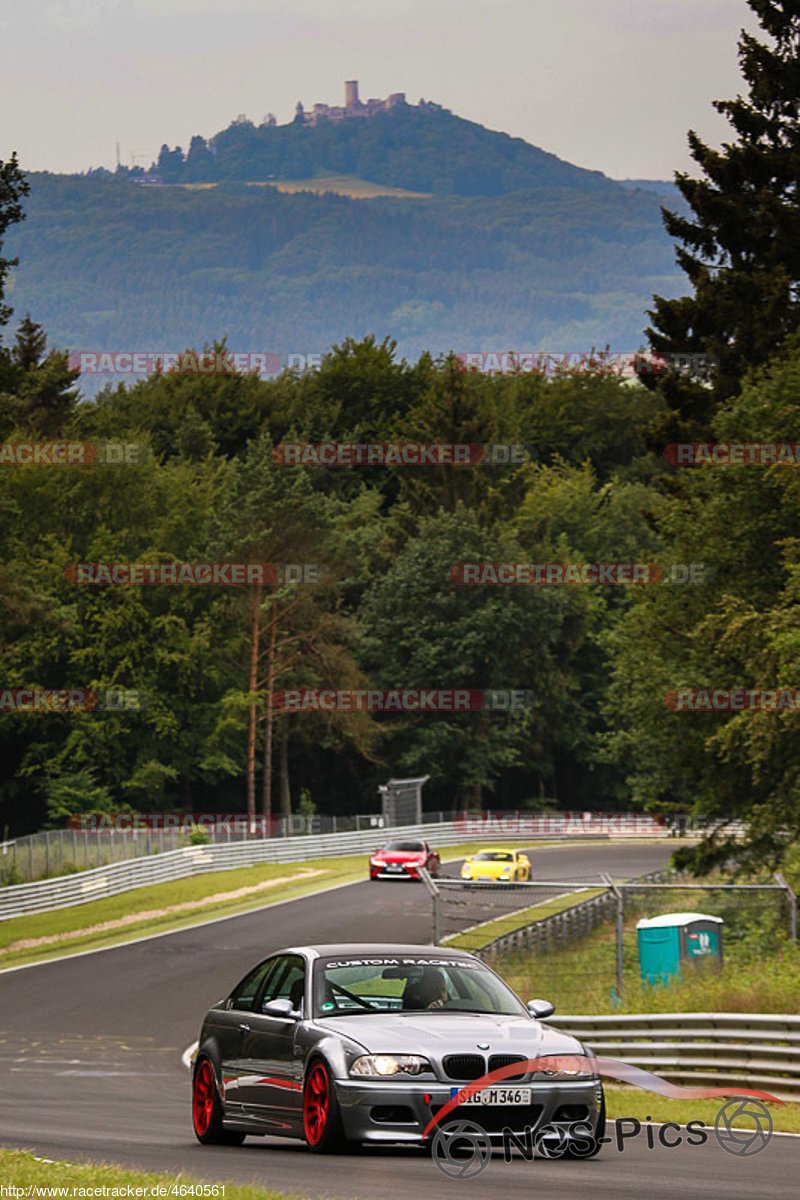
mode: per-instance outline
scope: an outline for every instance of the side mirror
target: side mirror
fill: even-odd
[[[530,1014],[537,1019],[542,1019],[554,1013],[555,1009],[554,1005],[550,1002],[540,999],[532,999],[527,1002],[526,1006]]]
[[[291,1001],[287,999],[275,999],[266,1003],[262,1008],[263,1015],[287,1019],[298,1019],[299,1015],[293,1008]]]

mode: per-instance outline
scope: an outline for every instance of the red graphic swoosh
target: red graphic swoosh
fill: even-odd
[[[616,1079],[663,1096],[676,1099],[700,1099],[727,1096],[747,1096],[782,1104],[780,1100],[768,1093],[753,1089],[737,1087],[689,1087],[672,1084],[658,1075],[615,1059],[599,1057],[589,1054],[548,1055],[516,1062],[488,1073],[464,1086],[439,1111],[430,1121],[423,1132],[422,1137],[427,1137],[431,1130],[464,1101],[469,1099],[486,1087],[513,1076],[539,1070],[590,1070],[597,1075]]]

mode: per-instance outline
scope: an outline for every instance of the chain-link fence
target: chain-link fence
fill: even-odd
[[[738,990],[748,990],[765,961],[783,962],[783,955],[796,956],[797,912],[795,896],[782,877],[756,884],[734,884],[715,879],[699,883],[665,872],[622,883],[584,880],[507,884],[467,884],[455,880],[432,883],[432,933],[434,942],[475,951],[503,974],[521,995],[545,997],[566,1011],[607,1012],[636,997],[637,1012],[659,1005],[671,988],[691,986],[688,995],[703,1010],[708,989],[728,987],[732,1000]],[[722,960],[710,956],[682,961],[673,978],[645,983],[640,969],[637,921],[666,913],[700,913],[721,918],[724,932]],[[798,982],[787,975],[787,994],[782,1011],[792,1011],[791,989]]]
[[[253,833],[247,830],[245,818],[225,823],[217,831],[188,820],[176,828],[130,829],[66,829],[47,831],[0,842],[0,886],[48,878],[178,849],[197,841],[217,845],[244,842],[260,837],[284,837],[375,830],[376,846],[387,836],[382,814],[316,815],[310,817],[273,818],[268,827],[257,819]],[[460,814],[454,812],[438,811],[423,814],[425,822],[450,823]]]
[[[537,906],[549,902],[561,908],[608,892],[604,876],[595,873],[583,879],[499,883],[475,883],[446,878],[437,879],[432,908],[432,931],[434,944],[454,944],[470,951],[478,950],[505,934],[510,934],[545,915]],[[589,908],[582,908],[582,915],[589,912]]]
[[[280,838],[374,831],[376,848],[385,840],[404,806],[417,812],[421,780],[395,781],[415,785],[401,793],[413,798],[393,810],[389,821],[385,813],[292,815],[248,820],[245,814],[210,814],[210,821],[201,814],[152,814],[139,819],[122,813],[109,819],[97,814],[76,819],[75,828],[47,831],[0,842],[0,886],[31,882],[169,851],[200,842],[218,845],[244,842],[259,838]],[[628,814],[629,828],[616,829],[614,814],[602,833],[591,833],[592,821],[585,828],[561,814],[543,816],[526,812],[465,814],[462,810],[422,810],[422,824],[450,826],[461,842],[529,839],[531,844],[547,837],[607,838],[620,835],[643,836],[682,836],[688,830],[670,819],[660,827],[648,816]],[[425,834],[436,847],[436,833]],[[602,825],[604,814],[596,814],[597,822]]]

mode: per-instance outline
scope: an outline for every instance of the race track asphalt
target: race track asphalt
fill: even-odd
[[[504,1161],[497,1156],[476,1181],[445,1180],[426,1155],[414,1150],[379,1149],[332,1157],[312,1156],[300,1142],[249,1138],[241,1148],[199,1147],[190,1128],[188,1075],[180,1056],[197,1035],[203,1013],[256,961],[281,946],[328,941],[430,942],[430,900],[422,887],[413,884],[364,882],[125,946],[0,974],[0,1145],[26,1148],[51,1159],[110,1161],[142,1169],[177,1171],[211,1182],[248,1181],[314,1199],[390,1200],[416,1193],[455,1196],[460,1188],[484,1200],[506,1200],[508,1193],[597,1200],[795,1200],[800,1172],[800,1139],[775,1137],[762,1153],[744,1161],[722,1150],[712,1138],[705,1146],[648,1149],[643,1135],[619,1152],[613,1143],[592,1161]],[[620,878],[655,870],[666,863],[673,845],[661,842],[644,845],[591,844],[531,850],[538,878],[594,881],[602,870]]]

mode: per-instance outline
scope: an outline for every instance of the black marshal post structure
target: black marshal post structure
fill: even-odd
[[[418,825],[422,823],[422,786],[430,779],[427,775],[423,777],[404,779],[391,779],[384,785],[380,785],[378,790],[382,801],[382,811],[385,827],[391,827],[410,825]]]

